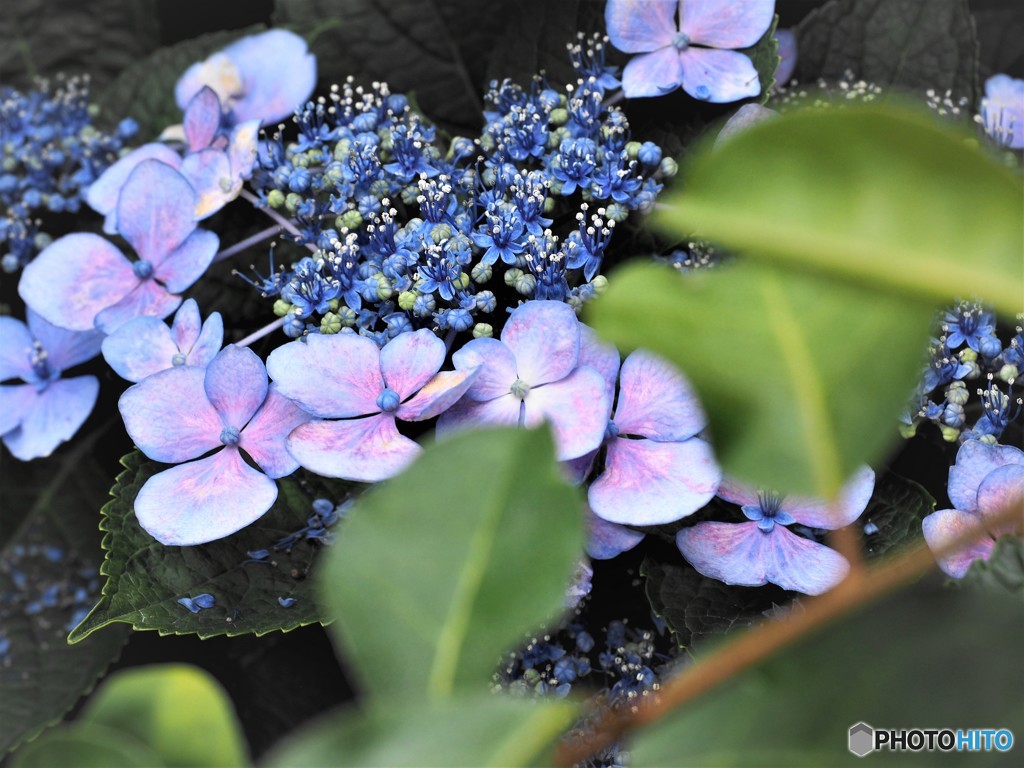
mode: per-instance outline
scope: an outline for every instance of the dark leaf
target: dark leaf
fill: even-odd
[[[988,560],[978,560],[973,563],[961,583],[965,585],[989,589],[1013,595],[1019,599],[1024,598],[1024,540],[1020,536],[1006,535],[997,539],[993,553]]]
[[[926,515],[934,511],[935,501],[924,487],[915,482],[892,473],[879,475],[871,501],[856,524],[861,530],[868,558],[892,554],[911,544],[918,543],[922,540],[921,522]]]

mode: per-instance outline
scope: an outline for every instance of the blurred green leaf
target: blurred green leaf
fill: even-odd
[[[394,706],[364,716],[354,713],[330,716],[282,745],[267,761],[267,765],[294,768],[306,766],[358,766],[362,767],[435,766],[507,767],[536,765],[573,720],[575,708],[570,702],[518,699],[500,694],[477,694],[429,704],[396,702]]]
[[[935,117],[893,105],[848,105],[842,108],[799,111],[751,126],[716,149],[696,155],[685,174],[685,184],[664,199],[665,209],[656,213],[656,223],[675,236],[697,234],[753,257],[800,270],[811,270],[908,298],[949,304],[956,296],[978,296],[1009,316],[1020,311],[1024,287],[1020,262],[1024,240],[1024,187],[1018,175],[995,162],[960,132],[938,123]]]
[[[728,475],[785,492],[831,496],[859,464],[879,460],[895,435],[894,424],[918,378],[932,316],[929,305],[811,274],[779,272],[753,262],[746,262],[687,277],[656,265],[632,265],[612,274],[607,293],[589,309],[589,320],[602,336],[624,348],[644,347],[665,356],[685,372],[698,391],[708,416],[716,454]]]
[[[161,545],[140,527],[133,510],[134,499],[147,479],[167,466],[148,461],[137,451],[121,459],[127,470],[119,475],[112,493],[114,497],[102,510],[103,547],[107,553],[100,572],[107,577],[99,603],[68,638],[76,643],[113,622],[127,622],[136,630],[157,630],[162,634],[196,634],[202,637],[288,630],[322,620],[323,612],[309,575],[318,561],[322,544],[300,538],[291,549],[273,550],[265,560],[254,563],[248,552],[269,549],[282,538],[306,526],[313,499],[323,496],[339,504],[351,490],[351,485],[302,473],[278,480],[279,498],[264,517],[230,537],[199,546],[179,547]],[[193,613],[177,602],[180,598],[209,593],[217,600],[213,607]],[[292,598],[297,602],[285,609],[277,598]]]
[[[878,475],[872,499],[856,524],[860,528],[867,556],[873,558],[896,553],[906,546],[920,542],[923,538],[921,522],[926,515],[934,511],[935,501],[925,488],[913,481],[890,472]],[[877,530],[868,534],[863,529],[872,523]]]
[[[783,652],[739,676],[638,735],[629,749],[634,768],[649,766],[864,765],[847,750],[848,728],[861,721],[878,728],[1007,728],[1019,735],[1024,727],[1024,705],[1019,694],[1024,686],[1024,660],[1018,648],[1024,621],[1018,602],[1006,596],[972,590],[950,590],[922,584],[835,624],[788,647]],[[872,752],[870,764],[903,765],[1016,765],[1018,756],[1011,753],[948,753]]]
[[[459,435],[430,447],[407,471],[367,492],[358,502],[346,523],[345,533],[330,551],[321,582],[322,595],[337,620],[334,627],[368,690],[379,696],[443,700],[459,689],[482,690],[489,685],[499,656],[522,639],[524,633],[557,616],[583,544],[581,501],[577,490],[566,483],[555,464],[552,440],[547,430],[488,430]]]
[[[166,765],[149,747],[122,732],[93,724],[77,723],[71,726],[62,726],[25,745],[12,755],[11,768],[53,768],[57,766],[72,766],[78,768],[152,768]]]
[[[752,48],[741,51],[750,57],[754,66],[758,73],[761,90],[758,102],[762,104],[767,102],[776,83],[775,74],[780,61],[778,40],[775,36],[778,23],[778,15],[775,15],[763,37]]]
[[[964,585],[988,589],[1016,596],[1018,600],[1024,599],[1024,539],[1019,536],[1005,535],[997,539],[992,555],[988,560],[976,560],[971,566],[964,578],[960,583]]]

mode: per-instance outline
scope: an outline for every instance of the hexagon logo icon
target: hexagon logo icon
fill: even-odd
[[[863,722],[860,722],[850,727],[848,735],[848,748],[850,752],[859,757],[863,757],[874,751],[873,740],[873,735],[874,731],[873,727]]]

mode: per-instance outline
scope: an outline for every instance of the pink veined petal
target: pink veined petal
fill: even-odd
[[[495,338],[479,338],[470,341],[453,354],[453,363],[458,370],[478,369],[478,373],[466,394],[467,398],[476,401],[487,401],[509,394],[511,387],[517,378],[515,357],[509,348]]]
[[[128,388],[120,397],[118,405],[127,432],[134,442],[149,458],[166,463],[179,463],[193,459],[221,445],[220,434],[224,426],[219,415],[207,398],[204,388],[205,369],[183,366],[161,371]]]
[[[509,394],[488,401],[478,402],[465,397],[439,416],[436,426],[436,437],[440,439],[450,434],[469,429],[476,429],[488,427],[518,427],[521,401]]]
[[[363,482],[379,482],[398,474],[416,458],[422,450],[418,444],[398,432],[392,414],[379,414],[373,416],[341,421],[319,421],[303,424],[293,431],[287,441],[288,450],[302,466],[320,475]]]
[[[210,146],[220,126],[222,112],[219,97],[209,86],[204,86],[189,102],[184,112],[183,127],[185,138],[190,152],[195,152]]]
[[[988,520],[1007,510],[1014,503],[1020,505],[1024,500],[1024,465],[1005,465],[990,472],[981,483],[978,493],[978,512],[982,519]],[[1021,519],[1007,524],[1001,528],[993,529],[995,535],[1012,532],[1021,533]]]
[[[760,93],[759,75],[750,58],[736,51],[691,47],[679,54],[682,71],[681,86],[689,95],[697,99],[713,103],[725,103],[756,96]]]
[[[140,283],[134,273],[131,263],[116,247],[100,236],[90,233],[75,233],[58,239],[45,249],[24,268],[18,287],[19,294],[29,307],[51,323],[71,330],[93,331],[98,313],[121,301]]]
[[[380,371],[386,386],[398,393],[400,401],[404,401],[418,391],[440,370],[446,355],[445,344],[428,329],[421,329],[414,332],[400,334],[385,345],[380,352]]]
[[[991,445],[975,440],[968,440],[963,443],[957,453],[955,464],[949,471],[948,486],[948,495],[955,508],[963,511],[974,512],[978,510],[978,491],[982,482],[989,473],[1002,466],[1011,464],[1024,465],[1024,452],[1013,446]]]
[[[725,477],[720,484],[716,495],[720,498],[726,501],[740,506],[747,505],[755,505],[759,503],[758,490],[756,486],[738,481],[732,478]]]
[[[253,119],[237,125],[233,130],[230,137],[227,152],[230,164],[232,178],[237,182],[240,188],[242,180],[250,178],[257,157],[259,139],[258,135],[260,124],[259,120]]]
[[[140,525],[161,544],[172,546],[192,546],[224,538],[251,524],[264,515],[276,501],[278,490],[275,482],[262,473],[246,464],[237,449],[228,447],[207,458],[173,467],[150,477],[135,498],[134,509]]]
[[[189,67],[175,85],[175,95],[178,106],[184,110],[195,95],[205,86],[212,88],[223,104],[229,104],[231,100],[242,93],[242,79],[237,67],[224,52],[217,52],[206,59]]]
[[[645,350],[637,350],[627,357],[620,372],[620,391],[614,419],[621,433],[639,435],[658,441],[679,441],[694,435],[706,425],[706,417],[695,391],[682,373],[672,364]]]
[[[77,432],[92,410],[98,394],[99,381],[91,375],[53,381],[33,399],[22,416],[19,427],[4,435],[4,442],[15,457],[24,461],[49,455],[62,443],[68,440]]]
[[[716,48],[731,49],[746,48],[752,46],[766,33],[775,13],[775,0],[680,0],[680,30],[689,37],[692,43]]]
[[[533,387],[561,380],[570,374],[578,365],[580,342],[580,325],[573,309],[561,301],[528,301],[515,309],[510,315],[501,334],[501,340],[511,351],[515,357],[518,377]]]
[[[117,303],[102,310],[95,318],[95,326],[105,333],[109,334],[131,319],[142,316],[150,316],[163,319],[173,312],[181,303],[181,297],[168,292],[162,285],[151,279],[136,284],[135,288]]]
[[[874,489],[875,475],[870,466],[862,465],[842,488],[835,502],[831,504],[823,499],[798,496],[787,496],[782,499],[781,509],[791,515],[795,521],[809,527],[833,530],[849,525],[861,516],[870,501]]]
[[[306,40],[287,30],[276,29],[263,33],[243,38],[225,48],[224,52],[237,67],[242,79],[244,92],[233,106],[235,117],[239,122],[259,118],[264,126],[274,124],[290,116],[296,108],[309,99],[316,84],[317,72],[315,56],[308,52]]]
[[[191,349],[186,351],[187,357],[187,364],[203,367],[207,367],[219,351],[223,342],[223,322],[219,312],[212,312],[203,324],[198,339]]]
[[[35,340],[26,323],[9,316],[0,316],[0,382],[12,379],[20,379],[24,381],[34,381],[37,377],[32,368],[31,359],[34,353],[34,344]]]
[[[182,159],[174,150],[162,143],[150,143],[137,148],[108,168],[87,190],[86,201],[95,211],[106,216],[103,230],[108,234],[118,233],[117,216],[117,206],[121,190],[128,177],[138,164],[145,160],[153,159],[164,163],[174,168],[179,168]]]
[[[0,436],[5,435],[13,430],[17,429],[33,405],[40,393],[34,384],[16,384],[14,385],[0,385]]]
[[[230,161],[226,153],[219,149],[209,148],[187,155],[183,160],[180,171],[194,191],[195,206],[194,215],[196,219],[204,219],[215,213],[236,197],[241,187],[241,181],[232,177]]]
[[[623,71],[622,80],[623,92],[626,97],[631,98],[661,96],[678,88],[683,83],[683,71],[679,53],[674,47],[670,46],[636,56],[627,63]]]
[[[190,298],[183,302],[175,315],[171,328],[171,337],[178,351],[186,355],[192,348],[199,336],[201,327],[201,320],[198,305],[195,300]]]
[[[205,370],[204,390],[210,402],[220,415],[224,425],[241,430],[250,420],[266,399],[268,391],[268,377],[263,363],[257,355],[248,348],[229,344],[214,359]]]
[[[560,381],[531,389],[525,400],[527,425],[532,426],[542,418],[552,425],[556,449],[556,458],[560,461],[576,458],[598,448],[604,439],[610,405],[602,376],[588,366],[577,369]]]
[[[159,265],[155,266],[155,277],[165,284],[168,290],[173,293],[180,293],[190,286],[205,273],[217,252],[219,245],[219,237],[212,232],[204,229],[197,229]]]
[[[475,376],[479,369],[466,369],[462,370],[438,372],[432,379],[426,383],[414,397],[399,407],[395,414],[398,419],[406,421],[421,421],[433,418],[446,411],[459,401],[472,384]]]
[[[618,49],[626,53],[640,53],[652,51],[658,48],[671,45],[678,31],[677,20],[678,0],[609,0],[605,10],[606,25],[611,43]]]
[[[195,193],[183,175],[170,166],[155,160],[145,160],[137,165],[124,184],[118,203],[118,230],[132,246],[141,259],[149,260],[156,269],[195,229]]]
[[[179,348],[172,339],[171,333],[165,323],[155,317],[137,317],[124,324],[103,340],[102,349],[105,360],[118,375],[131,382],[138,382],[149,376],[173,366],[173,359]]]
[[[604,520],[588,510],[587,519],[588,538],[585,546],[587,553],[592,559],[601,560],[610,559],[633,548],[644,538],[645,534]]]
[[[265,401],[256,414],[241,433],[239,445],[260,467],[271,478],[285,477],[295,471],[300,466],[286,449],[286,438],[299,425],[310,421],[315,418],[277,391],[276,385],[271,385]]]
[[[588,326],[580,324],[581,333],[578,366],[589,366],[598,372],[604,380],[606,389],[609,395],[609,403],[613,403],[620,364],[620,356],[615,346],[601,340],[593,330]]]
[[[721,478],[721,472],[707,443],[697,438],[671,443],[615,438],[608,441],[604,472],[591,484],[588,496],[590,505],[595,514],[610,522],[634,525],[655,525],[676,521],[693,513],[705,506],[714,496]]]
[[[936,552],[977,526],[983,521],[979,516],[966,511],[955,509],[944,509],[927,515],[922,522],[923,535],[929,547]],[[983,536],[980,540],[944,557],[937,557],[938,566],[948,575],[958,579],[964,576],[973,562],[978,559],[988,559],[991,555],[995,542],[991,536]]]
[[[270,376],[277,384],[280,392],[314,415],[327,418],[345,418],[373,414],[381,411],[375,402],[385,387],[380,371],[380,350],[374,342],[357,334],[345,333],[329,335],[311,334],[303,341],[290,342],[274,350],[267,359],[267,369]]]

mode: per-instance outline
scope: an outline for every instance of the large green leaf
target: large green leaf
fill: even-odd
[[[776,490],[831,496],[860,463],[878,461],[895,435],[894,425],[918,376],[932,316],[928,305],[814,275],[776,271],[750,261],[709,272],[684,276],[656,265],[632,265],[612,274],[608,291],[589,309],[590,321],[604,337],[625,348],[646,347],[673,361],[693,382],[707,411],[716,453],[727,474]]]
[[[21,747],[11,756],[11,768],[51,768],[62,765],[80,768],[161,768],[164,764],[156,754],[145,745],[121,732],[98,725],[78,723],[72,726],[63,726],[48,732],[43,736]]]
[[[444,699],[458,689],[482,690],[489,685],[500,654],[520,642],[524,633],[557,616],[582,546],[582,511],[578,491],[566,483],[556,466],[551,438],[547,430],[486,430],[461,435],[432,446],[403,474],[369,491],[357,504],[342,536],[329,555],[321,584],[323,596],[337,620],[335,627],[346,650],[350,651],[366,688],[376,695]]]
[[[940,124],[932,116],[889,105],[850,105],[843,108],[799,111],[753,125],[716,149],[696,155],[685,175],[685,184],[664,200],[666,209],[655,215],[657,224],[677,236],[695,233],[756,258],[795,268],[814,270],[910,298],[921,297],[944,305],[958,296],[979,296],[1009,316],[1021,310],[1024,285],[1022,262],[1024,188],[1019,177],[987,156],[961,132]]]
[[[102,530],[107,531],[102,543],[107,555],[100,570],[107,578],[100,601],[68,638],[75,643],[113,622],[127,622],[136,630],[157,630],[162,634],[196,634],[202,637],[288,630],[322,620],[323,613],[309,576],[318,561],[322,544],[302,538],[290,549],[273,550],[274,543],[306,526],[314,498],[325,497],[338,504],[349,491],[348,485],[301,474],[278,481],[279,499],[264,517],[230,537],[203,545],[188,547],[163,546],[143,530],[133,512],[133,500],[147,479],[166,466],[147,461],[137,451],[122,459],[128,470],[120,475],[112,492],[114,499],[103,508]],[[216,601],[214,606],[194,613],[177,601],[209,593]],[[267,558],[255,562],[249,552],[271,550]],[[289,607],[282,606],[278,598],[295,602]]]
[[[349,766],[390,768],[400,766],[457,766],[506,768],[537,765],[556,739],[572,722],[576,708],[567,702],[520,699],[496,693],[461,697],[429,704],[395,702],[394,706],[364,716],[353,712],[330,716],[288,741],[269,758],[266,765],[293,768],[305,766]]]
[[[783,653],[742,674],[637,736],[630,750],[634,767],[765,765],[862,765],[847,749],[848,729],[860,721],[881,728],[1008,728],[1017,736],[1024,727],[1024,705],[1019,694],[1024,686],[1024,661],[1019,648],[1024,619],[1018,603],[1006,595],[936,588],[926,583],[844,620],[787,648]],[[1006,754],[874,752],[868,760],[889,765],[1016,765],[1016,749]]]

